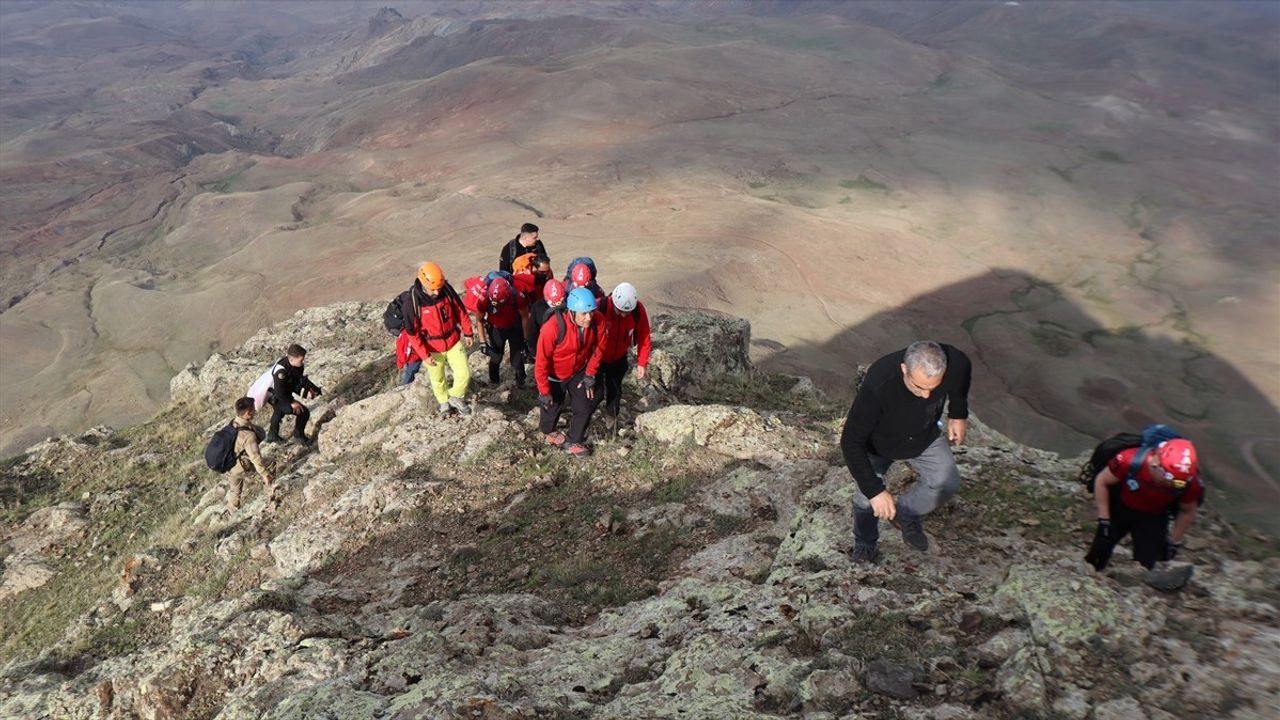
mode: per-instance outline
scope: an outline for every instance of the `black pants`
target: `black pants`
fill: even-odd
[[[1120,500],[1120,492],[1117,486],[1112,491],[1110,503],[1112,532],[1106,552],[1107,557],[1117,544],[1127,535],[1132,535],[1134,560],[1150,570],[1164,555],[1170,516],[1169,512],[1148,513],[1136,511],[1123,504]]]
[[[526,378],[526,372],[524,362],[524,350],[525,340],[522,326],[518,323],[512,327],[504,329],[486,326],[486,332],[491,354],[488,361],[489,382],[496,384],[499,380],[499,372],[505,349],[509,350],[510,360],[517,384],[523,386]]]
[[[310,414],[309,409],[304,405],[298,404],[301,408],[300,412],[295,413],[291,403],[285,403],[281,404],[273,403],[273,413],[270,423],[268,437],[273,438],[278,438],[280,425],[284,415],[296,415],[293,436],[299,438],[305,438],[305,428],[309,420]]]
[[[630,367],[628,359],[626,355],[615,361],[600,364],[600,379],[603,386],[603,397],[604,411],[607,416],[616,417],[619,413],[623,381]]]
[[[581,371],[567,381],[559,382],[552,380],[550,384],[552,401],[549,405],[540,408],[540,430],[545,434],[553,433],[567,401],[573,413],[568,430],[567,439],[570,444],[580,444],[584,443],[591,418],[600,400],[598,392],[594,398],[587,398],[586,391],[581,385],[586,373]]]

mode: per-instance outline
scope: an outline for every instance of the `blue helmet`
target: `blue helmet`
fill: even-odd
[[[589,289],[580,287],[573,290],[569,293],[567,300],[567,306],[570,311],[577,312],[591,312],[596,310],[597,306],[597,302],[595,296]]]

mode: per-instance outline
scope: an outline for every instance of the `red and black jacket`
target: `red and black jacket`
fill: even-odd
[[[540,331],[535,356],[535,379],[540,394],[547,395],[551,392],[550,383],[565,381],[582,372],[590,376],[596,376],[601,361],[603,346],[603,319],[599,311],[594,312],[591,326],[585,329],[577,326],[568,310],[550,315]]]

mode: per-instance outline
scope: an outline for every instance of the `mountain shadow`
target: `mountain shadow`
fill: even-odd
[[[967,352],[975,363],[971,405],[982,420],[1017,441],[1071,456],[1091,449],[1098,439],[1151,422],[1168,422],[1197,442],[1212,499],[1232,518],[1273,533],[1280,531],[1280,414],[1268,397],[1229,362],[1192,342],[1172,339],[1185,317],[1173,315],[1147,327],[1108,327],[1059,292],[1053,284],[1018,270],[997,269],[918,296],[900,307],[878,313],[821,344],[787,348],[760,363],[766,369],[810,374],[838,398],[851,399],[853,368],[923,337],[953,344]]]

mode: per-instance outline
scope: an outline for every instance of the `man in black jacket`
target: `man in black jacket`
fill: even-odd
[[[521,227],[518,235],[510,241],[504,245],[500,254],[499,269],[509,273],[513,273],[513,261],[521,255],[529,253],[547,256],[546,251],[540,239],[538,226],[531,223],[524,223]]]
[[[876,361],[869,369],[852,404],[841,436],[841,449],[847,465],[861,491],[854,500],[855,540],[853,559],[858,562],[874,562],[879,534],[879,518],[888,520],[902,531],[904,542],[916,550],[928,551],[929,543],[920,519],[946,502],[956,491],[961,480],[948,443],[962,444],[967,430],[967,398],[971,380],[971,364],[966,355],[955,347],[922,340]],[[883,477],[894,460],[906,460],[918,474],[917,482],[896,500],[886,489]],[[944,401],[948,403],[947,435],[941,432]]]
[[[267,399],[274,409],[266,442],[281,442],[279,428],[284,415],[296,415],[293,437],[299,443],[305,445],[311,444],[305,433],[305,428],[310,416],[308,408],[293,398],[296,393],[308,399],[318,397],[323,391],[304,375],[304,369],[306,350],[298,344],[291,344],[284,355],[274,366],[272,387]]]

